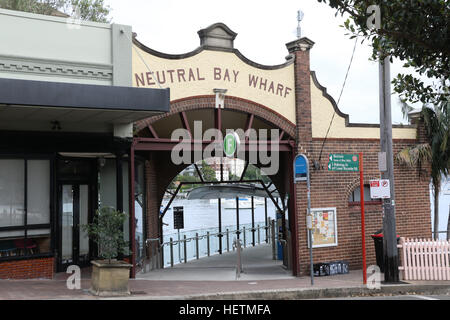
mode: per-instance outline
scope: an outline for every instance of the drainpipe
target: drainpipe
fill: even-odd
[[[135,147],[136,141],[134,138],[130,150],[130,171],[129,182],[130,180],[129,186],[130,194],[129,199],[130,223],[130,231],[131,251],[132,249],[131,258],[131,265],[132,263],[131,273],[130,277],[134,279],[136,275],[136,249],[135,230],[136,228],[135,223]]]

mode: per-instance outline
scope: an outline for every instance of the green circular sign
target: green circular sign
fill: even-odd
[[[240,141],[239,140],[239,136],[234,132],[235,133],[230,133],[225,136],[224,141],[224,151],[226,156],[229,157],[233,157],[238,147]]]

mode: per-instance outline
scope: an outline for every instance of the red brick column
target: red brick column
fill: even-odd
[[[152,153],[149,153],[149,159],[145,162],[146,185],[147,205],[146,209],[147,213],[146,215],[147,235],[147,239],[155,239],[160,236],[159,231],[159,221],[158,223],[159,213],[158,189],[157,182],[157,173],[155,165],[154,156],[156,156]]]
[[[311,86],[310,63],[310,54],[309,52],[315,43],[307,38],[301,38],[286,45],[290,54],[294,55],[295,59],[294,69],[295,75],[296,122],[296,141],[297,143],[295,148],[296,154],[305,154],[310,161],[310,167],[312,168],[311,158],[312,148],[312,130],[311,107]],[[298,183],[295,187],[296,196],[293,200],[296,204],[291,204],[289,208],[295,208],[297,216],[297,239],[298,257],[297,261],[292,262],[296,264],[297,276],[302,275],[307,273],[306,267],[310,257],[307,253],[307,236],[306,223],[307,201],[307,188],[306,183]]]

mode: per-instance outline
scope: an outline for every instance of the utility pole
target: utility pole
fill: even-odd
[[[385,282],[390,283],[399,282],[398,257],[395,208],[394,177],[394,163],[393,158],[392,135],[391,95],[390,82],[390,59],[388,55],[387,57],[380,57],[379,71],[380,103],[380,139],[381,155],[386,157],[386,171],[382,171],[382,179],[388,179],[390,183],[390,187],[391,199],[383,199],[383,237],[384,259],[384,270]]]

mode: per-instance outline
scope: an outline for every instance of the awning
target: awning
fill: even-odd
[[[254,185],[242,184],[229,184],[225,185],[211,185],[203,186],[196,188],[189,192],[187,198],[188,200],[201,199],[207,199],[230,198],[235,198],[241,196],[250,196],[268,198],[269,196],[265,189]],[[280,197],[277,191],[271,190],[272,194],[274,198]]]
[[[155,89],[81,84],[11,79],[0,78],[0,115],[2,120],[11,120],[15,121],[30,120],[52,121],[105,122],[116,124],[130,123],[158,114],[170,111],[170,89]]]

